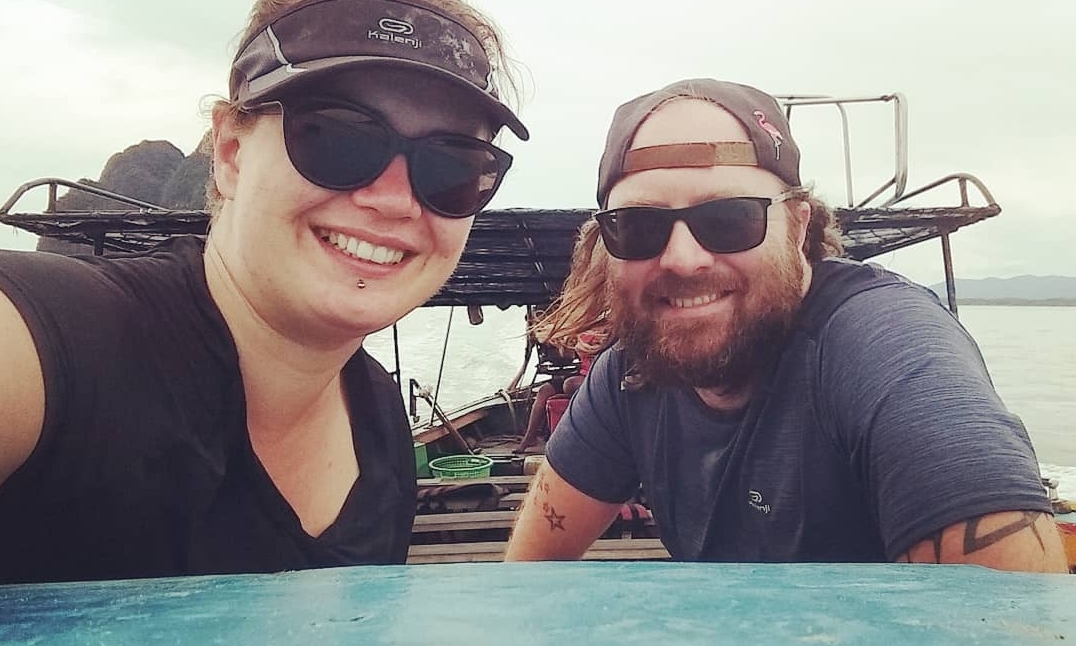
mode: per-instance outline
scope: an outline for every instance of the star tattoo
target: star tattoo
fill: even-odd
[[[544,517],[550,524],[550,532],[558,528],[562,531],[566,531],[563,522],[566,516],[564,515],[558,515],[553,507],[549,507],[549,511]]]

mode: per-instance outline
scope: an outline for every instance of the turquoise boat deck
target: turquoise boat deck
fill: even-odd
[[[359,567],[268,575],[221,576],[110,582],[0,586],[0,644],[222,644],[267,646],[277,644],[558,644],[782,644],[1056,644],[1076,638],[1076,577],[999,572],[971,566],[757,564],[697,564],[638,562],[583,562]]]

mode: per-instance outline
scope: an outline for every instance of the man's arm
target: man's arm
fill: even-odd
[[[569,560],[581,558],[594,541],[606,530],[621,508],[621,503],[607,503],[585,495],[562,478],[547,463],[542,465],[533,480],[528,494],[518,514],[506,552],[506,561],[538,560]]]
[[[0,291],[0,399],[0,486],[20,466],[26,461],[40,437],[44,416],[45,397],[41,364],[31,335],[24,320],[8,297]]]
[[[926,563],[961,563],[976,564],[1002,570],[1068,573],[1067,560],[1059,532],[1051,515],[1037,511],[1007,511],[982,516],[957,523],[918,543],[898,558],[898,562]]]
[[[940,304],[909,285],[863,292],[848,300],[831,319],[824,342],[821,383],[827,398],[820,415],[831,420],[837,441],[846,447],[854,473],[860,474],[890,558],[895,561],[978,564],[1005,570],[1065,571],[1064,558],[1032,444],[1020,419],[1006,408],[993,387],[984,361],[973,339]]]

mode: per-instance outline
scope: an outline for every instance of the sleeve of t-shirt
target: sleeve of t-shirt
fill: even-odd
[[[619,351],[606,351],[597,358],[579,390],[574,394],[566,412],[561,418],[546,447],[546,459],[558,475],[584,494],[605,502],[618,503],[627,500],[638,489],[639,477],[633,456],[629,433],[630,427],[625,413],[627,393],[621,392],[622,357]]]
[[[68,271],[74,262],[67,257],[39,252],[10,252],[0,253],[0,288],[15,306],[31,333],[40,362],[44,380],[46,409],[40,446],[48,436],[51,428],[63,414],[63,404],[68,401],[72,384],[64,377],[74,372],[69,358],[71,343],[65,334],[65,328],[71,329],[77,322],[64,316],[69,313],[75,316],[85,317],[88,313],[83,309],[62,307],[73,278],[77,278],[77,272]],[[85,290],[75,289],[75,294],[82,294]]]
[[[868,504],[873,507],[888,557],[893,561],[916,543],[954,523],[991,513],[1010,510],[1052,511],[1041,483],[1037,459],[1022,421],[1007,409],[994,388],[976,343],[948,311],[916,285],[904,284],[860,293],[839,307],[820,337],[820,415],[830,421],[851,461],[851,468],[865,486]]]
[[[115,358],[123,327],[115,308],[102,307],[101,302],[116,292],[114,286],[100,274],[89,269],[86,263],[66,256],[42,252],[0,251],[0,288],[15,305],[31,333],[41,365],[45,388],[45,416],[41,436],[25,467],[36,463],[55,439],[56,431],[66,419],[94,401],[96,389],[104,383],[101,373]]]

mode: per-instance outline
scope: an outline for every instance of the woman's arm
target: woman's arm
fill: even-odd
[[[41,435],[45,406],[44,383],[41,365],[32,336],[23,318],[7,296],[0,292],[0,486],[20,466],[26,461]]]

